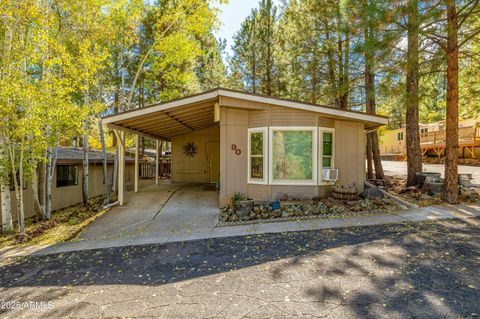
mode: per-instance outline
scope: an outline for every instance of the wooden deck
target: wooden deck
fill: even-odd
[[[434,155],[440,158],[445,155],[446,133],[445,129],[442,131],[437,131],[425,133],[422,133],[420,139],[420,143],[423,156]],[[459,149],[464,155],[469,153],[472,158],[476,158],[475,149],[480,147],[480,127],[463,127],[459,129],[459,141],[458,145]]]

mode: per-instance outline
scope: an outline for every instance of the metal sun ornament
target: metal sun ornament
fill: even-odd
[[[183,152],[185,156],[194,158],[198,153],[198,148],[196,144],[192,142],[187,142],[183,147]]]

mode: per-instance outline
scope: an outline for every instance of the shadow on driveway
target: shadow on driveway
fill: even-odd
[[[3,296],[26,298],[40,287],[51,287],[46,298],[56,298],[65,292],[54,287],[69,286],[88,291],[88,286],[115,286],[119,291],[124,286],[135,285],[149,287],[165,292],[171,283],[186,283],[181,292],[186,293],[195,290],[199,294],[209,292],[219,275],[226,276],[229,286],[228,292],[267,300],[270,306],[273,302],[291,302],[298,299],[296,307],[311,308],[318,314],[333,311],[327,307],[345,309],[345,314],[367,317],[442,317],[470,316],[480,313],[480,228],[458,221],[408,223],[366,227],[232,237],[165,244],[104,249],[43,256],[13,258],[0,263],[0,291]],[[290,294],[292,300],[277,300],[279,292]],[[209,301],[211,294],[202,298]]]

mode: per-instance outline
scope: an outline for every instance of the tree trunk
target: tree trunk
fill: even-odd
[[[84,133],[82,140],[82,153],[83,157],[82,164],[82,196],[83,204],[86,208],[88,206],[89,196],[89,178],[88,180],[89,174],[89,170],[88,147],[88,134]],[[86,129],[88,129],[88,125],[86,124],[85,123]]]
[[[457,36],[458,28],[456,5],[454,0],[446,0],[447,10],[447,34],[448,38],[447,43],[447,94],[446,117],[446,146],[445,150],[446,154],[445,170],[444,199],[450,203],[458,203],[458,111],[458,40]]]
[[[46,167],[45,162],[41,161],[38,165],[38,197],[40,208],[44,215],[45,212],[45,199],[46,179]],[[47,158],[46,154],[45,152],[44,158]]]
[[[375,59],[374,36],[375,38],[374,29],[371,24],[371,18],[367,13],[364,18],[366,24],[364,28],[365,47],[364,51],[365,65],[365,72],[364,76],[365,82],[366,108],[366,112],[369,114],[376,114],[376,101],[375,78]],[[367,158],[370,156],[368,165],[371,165],[371,160],[372,158],[375,168],[375,179],[384,179],[384,175],[378,142],[378,134],[376,130],[368,134],[368,144],[370,148],[367,154]],[[371,166],[367,172],[367,176],[370,178],[374,178]]]
[[[419,68],[419,35],[418,12],[418,0],[409,0],[408,20],[407,24],[408,34],[408,41],[406,71],[406,143],[407,165],[407,186],[411,186],[416,185],[416,173],[422,172],[422,161],[420,145],[419,124],[419,103],[418,90]]]
[[[383,169],[379,147],[378,137],[378,133],[379,132],[375,131],[368,134],[371,135],[372,151],[373,160],[375,168],[375,178],[378,179],[383,179],[385,178]]]
[[[32,196],[34,208],[37,220],[42,220],[46,219],[45,214],[43,208],[40,203],[39,196],[39,179],[37,173],[37,169],[32,164],[32,173],[33,173],[31,185],[32,191]]]
[[[16,161],[15,146],[11,145],[10,148],[10,157],[12,177],[13,181],[16,199],[17,211],[17,218],[19,234],[21,235],[25,235],[24,215],[23,192],[23,150],[24,144],[22,139],[20,147],[19,162],[18,173],[17,177],[17,169],[15,163]]]
[[[10,191],[9,184],[7,162],[7,158],[5,155],[5,142],[2,134],[0,132],[0,186],[2,221],[2,234],[4,235],[9,233],[13,231],[13,225],[11,207]]]
[[[119,156],[118,147],[115,147],[114,162],[113,172],[112,185],[112,192],[116,193],[117,192],[118,176],[118,168]]]
[[[100,119],[99,118],[98,124],[99,128],[100,140],[102,150],[103,164],[103,169],[104,187],[105,201],[105,205],[108,205],[110,202],[110,187],[109,182],[108,167],[108,163],[106,149],[104,131],[102,123]]]
[[[366,134],[366,149],[367,169],[367,179],[373,179],[374,175],[373,172],[372,153],[372,143],[371,136],[370,134]]]
[[[46,186],[45,191],[46,189],[45,212],[45,217],[50,220],[52,209],[52,190],[51,192],[52,186],[53,178],[55,170],[58,151],[56,147],[54,148],[50,147],[47,149],[47,153]]]

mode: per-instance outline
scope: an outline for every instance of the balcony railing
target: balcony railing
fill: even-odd
[[[459,139],[459,145],[480,145],[480,127],[463,127],[458,129]],[[440,146],[445,145],[446,141],[446,130],[436,131],[425,133],[421,133],[420,138],[420,143],[422,147],[429,146]]]

